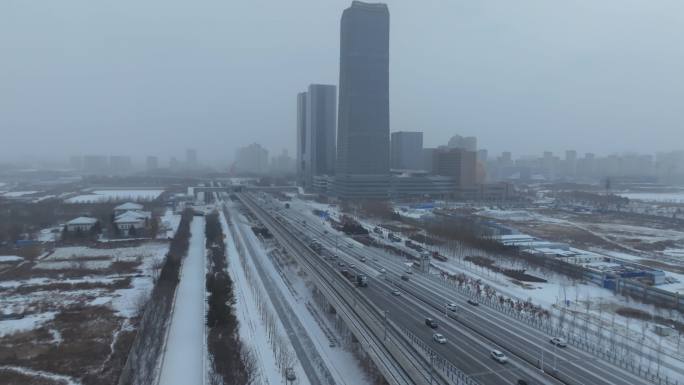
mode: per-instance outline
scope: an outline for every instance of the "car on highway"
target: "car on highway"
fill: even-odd
[[[366,257],[363,257],[363,255],[360,259],[361,262],[366,262],[367,261]]]
[[[380,268],[379,272],[382,274],[386,273],[386,269],[384,268]]]
[[[287,381],[295,381],[297,377],[296,376],[294,369],[290,367],[288,367],[287,369],[286,367],[285,376]]]
[[[404,274],[404,275],[401,276],[401,279],[405,281],[409,281],[410,280],[409,276]]]
[[[559,347],[565,347],[567,346],[567,342],[564,338],[558,337],[552,337],[550,340],[551,343]]]
[[[457,309],[457,305],[455,303],[451,302],[446,305],[446,308],[450,311],[456,311]]]
[[[525,380],[521,379],[519,379],[518,381],[517,379],[516,385],[529,385],[529,382]]]
[[[438,328],[438,324],[437,323],[434,319],[430,318],[426,318],[425,320],[425,324],[431,328],[434,329]]]
[[[350,269],[355,269],[356,268],[355,264],[351,264],[349,265]]]
[[[434,333],[433,336],[433,340],[438,343],[441,344],[446,344],[447,340],[442,334],[438,333]]]
[[[496,361],[502,364],[506,363],[508,361],[508,357],[502,352],[499,350],[495,349],[490,352],[490,356]]]
[[[344,267],[345,265],[345,263],[340,261],[337,263],[339,267]]]
[[[472,299],[468,299],[467,302],[469,304],[473,306],[479,306],[479,304],[476,300]]]
[[[395,289],[396,290],[392,290],[391,293],[394,296],[400,296],[401,294],[401,292],[400,291]]]
[[[406,271],[406,274],[413,274],[413,272],[409,267]]]

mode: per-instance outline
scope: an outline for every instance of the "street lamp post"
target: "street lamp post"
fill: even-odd
[[[383,341],[386,341],[387,337],[387,333],[388,319],[389,312],[390,311],[386,310],[384,312],[384,334]]]
[[[434,352],[431,351],[430,354],[430,384],[434,383],[433,382],[434,368],[434,356],[435,356]]]

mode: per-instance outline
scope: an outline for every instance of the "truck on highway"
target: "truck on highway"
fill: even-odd
[[[323,250],[321,243],[315,240],[310,242],[309,247],[315,252],[319,255],[321,255]]]

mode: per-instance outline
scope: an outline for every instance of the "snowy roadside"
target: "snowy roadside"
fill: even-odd
[[[238,251],[232,231],[222,211],[220,211],[220,220],[225,236],[229,272],[234,283],[234,292],[236,301],[235,306],[236,315],[238,319],[240,340],[253,351],[258,362],[256,366],[259,370],[258,383],[265,385],[286,384],[279,368],[269,340],[269,330],[261,319],[257,301],[249,287],[246,274],[239,257]],[[304,378],[298,375],[298,385],[306,385],[310,383]],[[298,372],[303,373],[300,367]]]
[[[205,310],[205,221],[203,217],[195,217],[191,224],[191,234],[189,249],[182,265],[179,285],[177,289],[168,337],[162,360],[161,369],[158,383],[162,385],[169,385],[204,384],[206,375]]]
[[[357,359],[348,351],[337,345],[331,346],[328,334],[335,334],[334,339],[339,340],[343,339],[332,330],[336,329],[327,324],[321,315],[311,313],[315,310],[314,301],[311,290],[307,286],[307,282],[291,266],[283,270],[281,274],[267,254],[265,247],[252,231],[243,215],[239,214],[236,225],[243,228],[245,236],[255,252],[254,258],[259,258],[259,262],[264,268],[270,279],[275,285],[304,328],[312,343],[317,355],[323,359],[330,374],[337,384],[370,384],[369,380],[359,365]]]

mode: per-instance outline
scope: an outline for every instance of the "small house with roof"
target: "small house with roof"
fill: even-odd
[[[117,206],[114,209],[114,216],[117,217],[129,211],[142,211],[144,208],[144,206],[140,204],[131,202],[127,202]]]
[[[123,236],[128,236],[132,232],[131,229],[136,229],[134,230],[142,229],[147,227],[151,218],[151,213],[144,211],[126,211],[120,215],[115,218],[114,223]]]
[[[78,217],[67,222],[66,227],[67,231],[71,232],[75,232],[79,231],[84,232],[90,231],[98,222],[98,219],[90,217]]]

